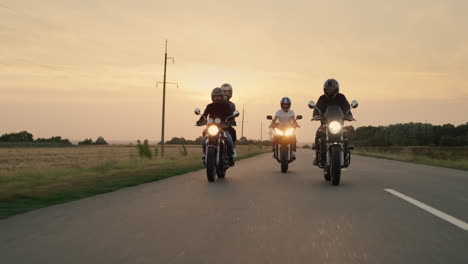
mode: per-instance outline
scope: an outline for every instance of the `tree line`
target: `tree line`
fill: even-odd
[[[468,146],[468,122],[464,124],[456,126],[450,124],[438,125],[434,125],[426,123],[412,123],[397,124],[385,126],[366,126],[355,128],[351,126],[347,133],[353,145],[360,146],[379,146],[381,147],[392,146]],[[187,140],[182,137],[175,137],[170,140],[166,141],[166,144],[189,145],[195,144],[196,145],[201,144],[202,137],[192,140]],[[250,140],[244,137],[237,141],[236,145],[262,145],[266,146],[271,145],[271,140]]]
[[[435,125],[424,123],[414,123],[410,123],[389,125],[390,126],[369,126],[359,127],[356,129],[352,128],[349,132],[349,137],[353,144],[359,146],[379,146],[383,147],[388,146],[468,146],[468,122],[464,124],[456,126],[451,124]]]
[[[464,124],[456,126],[451,124],[435,125],[424,123],[414,123],[410,123],[389,125],[387,126],[366,126],[355,128],[351,127],[348,132],[348,136],[354,145],[361,146],[464,146],[468,146],[468,122]],[[59,136],[55,136],[50,138],[42,138],[34,139],[33,135],[25,130],[18,133],[7,133],[0,136],[0,143],[29,143],[32,145],[39,144],[62,145],[73,145],[70,141]],[[187,139],[180,137],[175,137],[165,142],[166,144],[185,145],[201,145],[202,138],[201,136],[193,140]],[[266,146],[271,145],[271,140],[253,140],[243,137],[237,140],[237,145],[262,145]],[[90,138],[79,142],[78,145],[106,145],[108,144],[103,137],[99,137],[95,142]]]
[[[48,143],[62,145],[72,145],[72,143],[67,139],[63,139],[59,136],[54,136],[50,138],[42,138],[34,139],[33,135],[30,133],[26,131],[22,131],[18,133],[6,133],[1,136],[0,137],[0,142],[13,143]]]
[[[165,142],[165,144],[182,145],[201,145],[202,140],[201,136],[194,140],[186,139],[182,137],[174,137],[171,139]],[[263,141],[257,140],[250,140],[245,137],[241,137],[241,138],[237,140],[236,145],[262,145],[267,146],[272,144],[270,140],[261,140]]]
[[[18,133],[6,133],[0,136],[0,143],[11,144],[17,144],[15,143],[26,145],[26,144],[31,146],[38,145],[44,146],[45,145],[52,145],[69,146],[74,145],[67,139],[63,139],[59,136],[54,136],[50,138],[40,138],[34,139],[34,135],[26,131],[22,131]],[[99,137],[95,142],[90,138],[79,142],[78,145],[106,145],[108,144],[103,137]]]

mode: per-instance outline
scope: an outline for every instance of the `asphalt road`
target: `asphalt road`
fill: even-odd
[[[391,189],[456,218],[466,224],[468,220],[468,172],[387,160],[354,156],[350,168],[343,172],[341,185],[336,188],[323,180],[322,171],[312,165],[312,151],[299,151],[297,160],[290,167],[290,172],[282,175],[278,164],[267,154],[238,162],[228,173],[227,179],[208,184],[203,170],[82,200],[42,209],[0,221],[0,260],[1,264],[14,263],[393,263],[468,263],[468,231],[385,190]]]

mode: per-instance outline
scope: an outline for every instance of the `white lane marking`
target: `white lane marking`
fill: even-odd
[[[398,192],[392,189],[383,189],[386,191],[412,204],[438,217],[462,229],[466,231],[468,231],[468,224],[459,219],[458,219],[447,214],[443,212],[425,204],[405,195]]]

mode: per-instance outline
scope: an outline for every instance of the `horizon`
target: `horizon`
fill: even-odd
[[[46,136],[45,138],[57,137],[57,136],[70,141],[73,144],[78,144],[78,142],[91,138],[94,142],[98,137],[103,137],[110,145],[127,144],[134,143],[138,140],[144,140],[147,138],[127,139],[106,139],[105,136],[101,135],[94,138],[92,137],[87,137],[80,139],[69,138],[65,138],[59,135],[54,135],[50,136]],[[372,126],[375,127],[387,127],[396,125],[413,124],[421,124],[433,126],[437,126],[452,125],[456,127],[464,125],[468,125],[468,121],[457,125],[452,123],[438,124],[426,123],[418,122],[398,123],[381,126]],[[194,140],[201,136],[202,135],[192,138],[178,137],[176,136],[165,139],[165,143],[173,138],[183,138],[187,140]],[[15,133],[26,132],[31,133],[25,130],[20,130],[22,131],[0,132],[0,135],[10,134]],[[158,144],[161,142],[159,138],[154,140],[148,139],[150,144]],[[309,141],[302,141],[298,140],[298,143],[304,144],[313,143],[315,140]],[[246,138],[249,140],[260,140],[260,138]],[[358,126],[360,127],[352,126],[356,129],[363,127],[369,127],[367,126]],[[34,141],[35,140],[41,137],[35,137],[32,133]],[[265,141],[270,139],[267,137],[262,139]]]

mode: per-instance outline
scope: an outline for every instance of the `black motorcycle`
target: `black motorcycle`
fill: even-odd
[[[289,167],[289,163],[293,162],[297,158],[293,154],[293,146],[296,144],[294,135],[295,129],[298,127],[294,125],[286,125],[274,124],[272,127],[274,134],[275,138],[273,147],[274,157],[281,165],[281,172],[286,173]],[[267,117],[268,121],[273,119],[271,115],[268,115]],[[302,119],[301,115],[296,116],[296,120]]]
[[[319,129],[319,133],[324,133],[326,137],[320,137],[318,144],[314,148],[317,153],[317,167],[324,169],[324,180],[331,181],[333,185],[339,185],[341,174],[341,168],[347,168],[351,162],[351,150],[354,148],[349,145],[349,140],[345,135],[345,131],[350,128],[344,126],[344,121],[354,121],[356,120],[347,114],[349,113],[344,114],[339,105],[329,105],[325,113],[323,113],[318,109],[313,101],[310,101],[308,105],[310,109],[316,109],[319,111],[320,117],[311,119],[314,121],[322,121],[322,124]],[[351,104],[352,109],[358,106],[358,101],[353,100]]]
[[[224,178],[226,174],[226,170],[229,168],[228,155],[227,150],[228,152],[227,138],[225,130],[228,128],[232,121],[229,120],[239,116],[239,111],[234,111],[232,116],[230,116],[223,121],[219,118],[212,119],[204,117],[203,121],[197,123],[197,126],[201,126],[206,125],[207,127],[206,132],[209,136],[205,139],[206,141],[206,146],[205,153],[204,164],[206,168],[207,178],[209,182],[214,182],[216,174],[219,178]],[[200,109],[196,108],[195,111],[195,115],[200,115]]]

